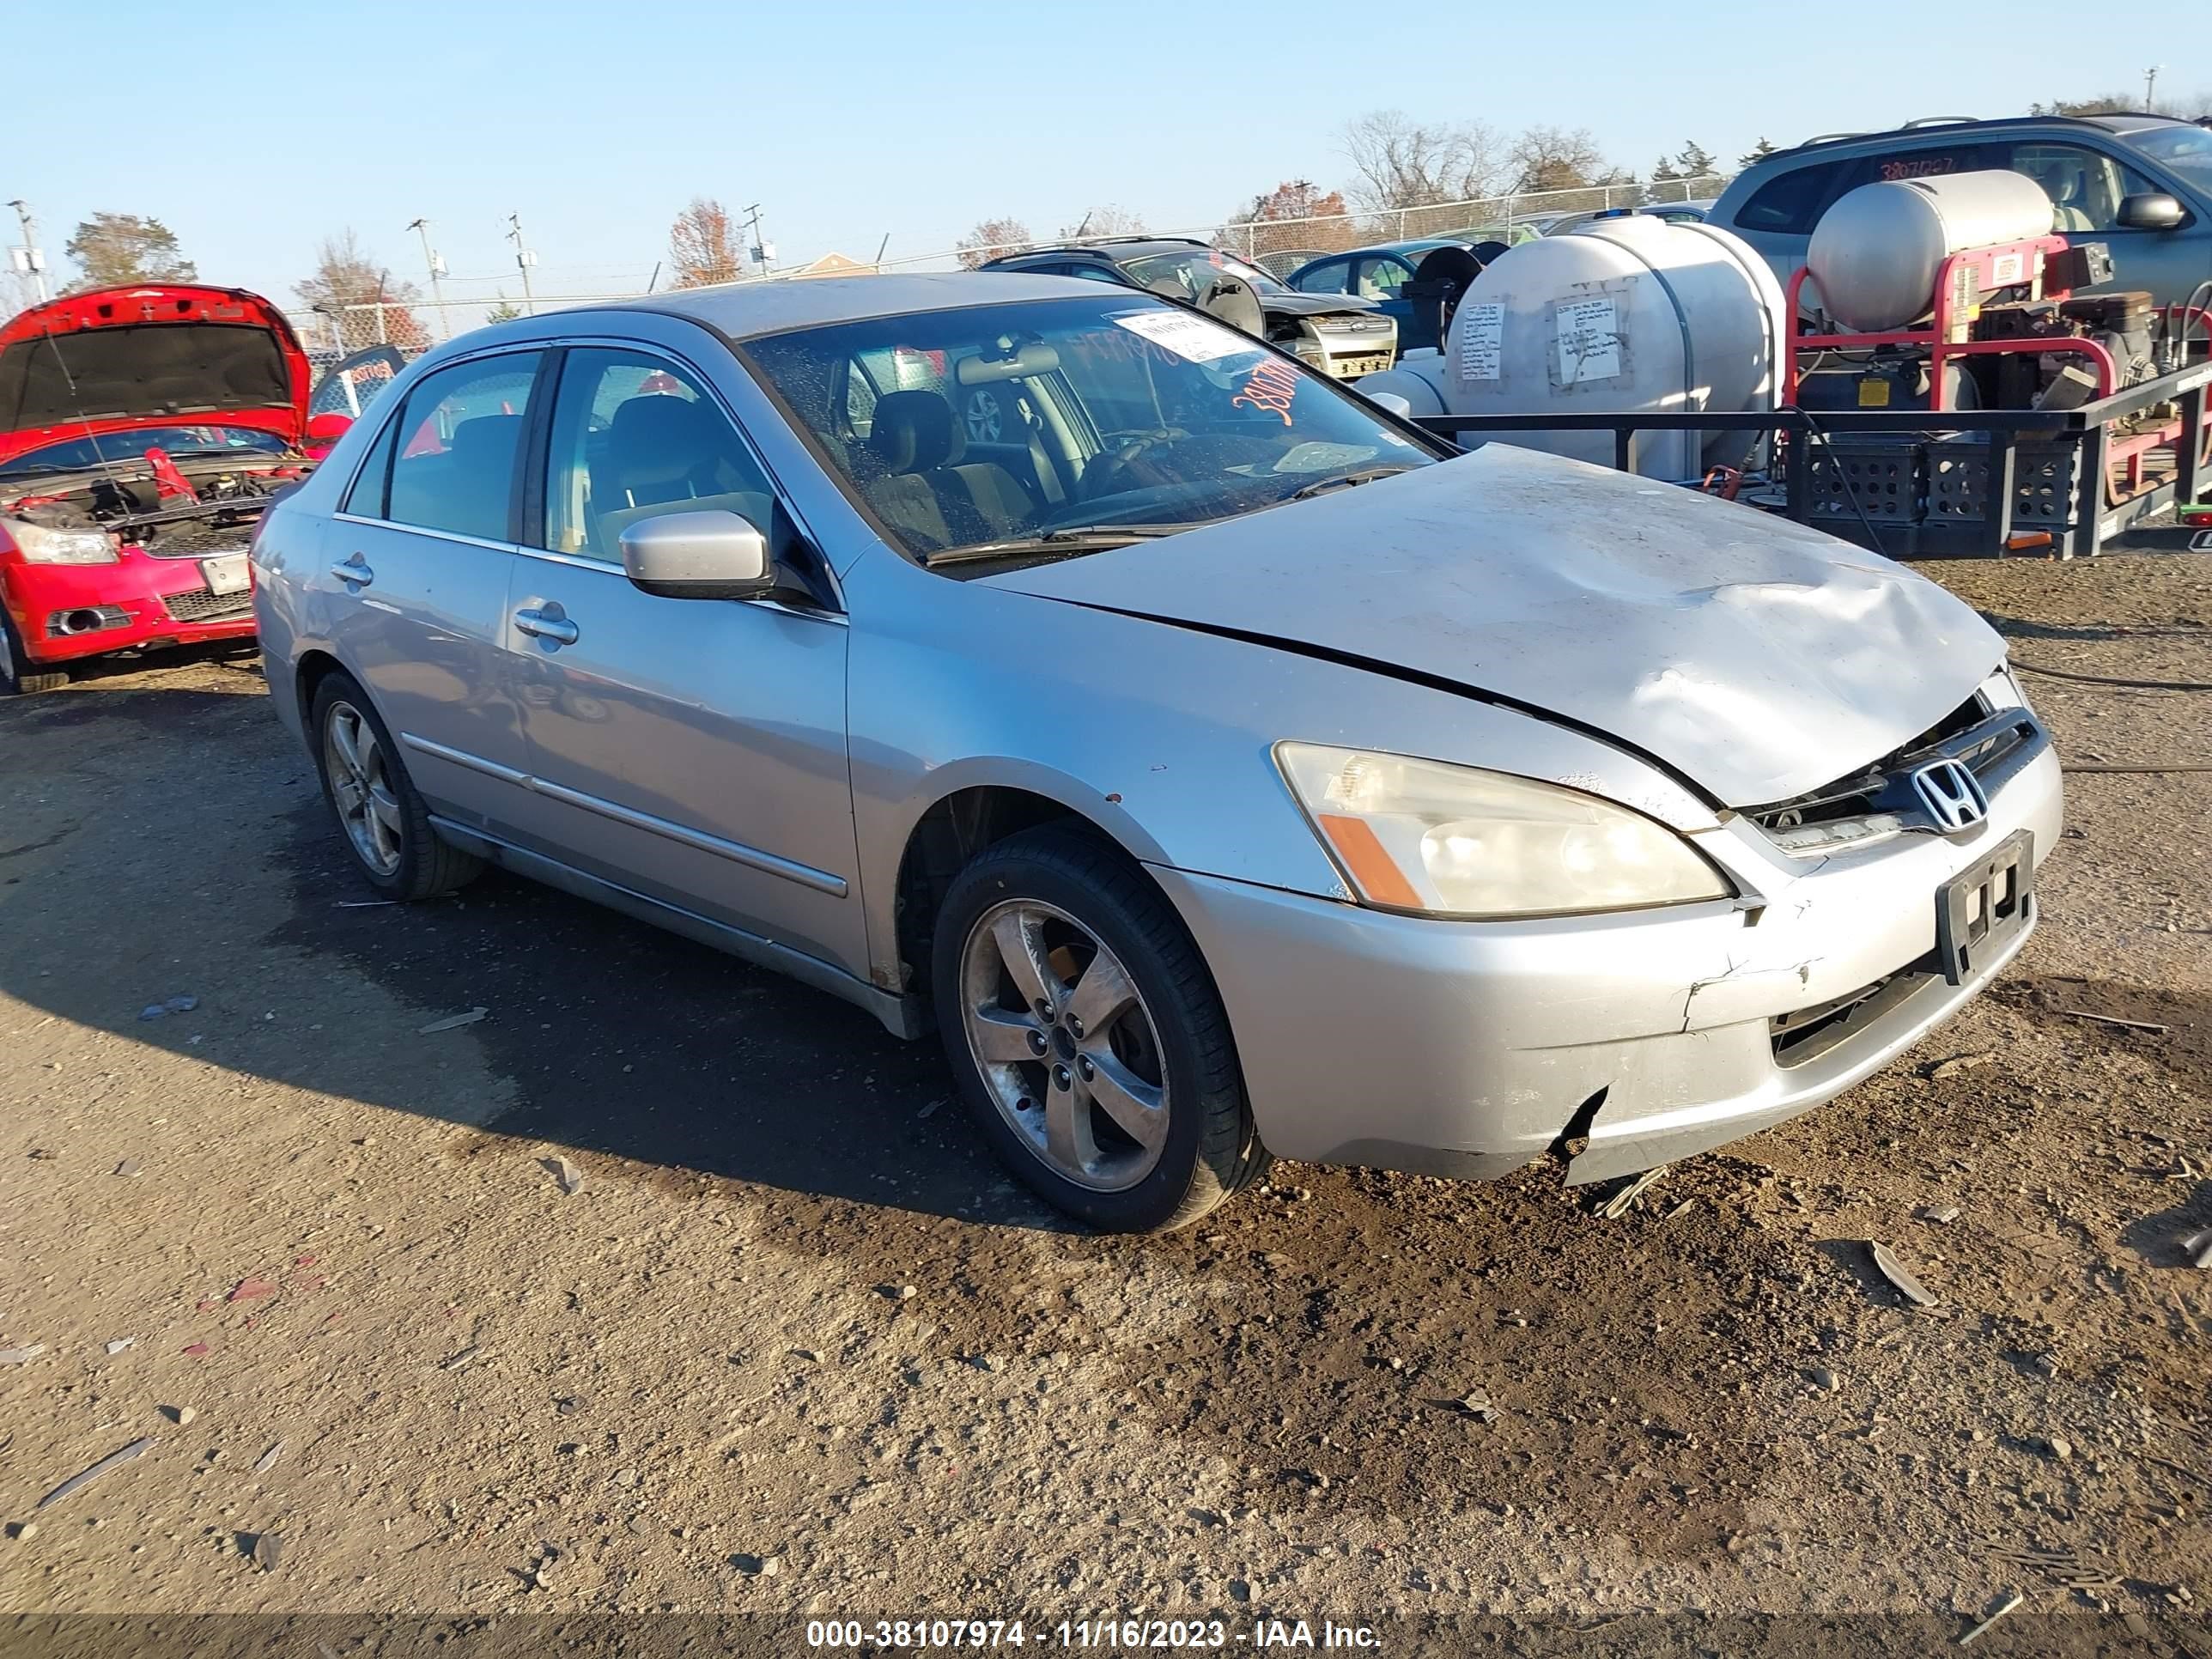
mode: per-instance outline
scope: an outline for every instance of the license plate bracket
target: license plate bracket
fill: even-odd
[[[233,595],[248,591],[251,580],[247,555],[242,552],[204,559],[199,562],[203,579],[210,592],[217,596]]]
[[[1936,953],[1947,981],[1954,986],[1964,983],[1998,955],[2025,927],[2033,912],[2033,840],[2032,831],[2021,829],[1936,890]]]

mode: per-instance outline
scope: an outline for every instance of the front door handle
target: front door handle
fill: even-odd
[[[514,613],[514,621],[519,630],[526,635],[548,641],[556,647],[574,644],[580,637],[580,630],[576,623],[562,616],[536,609],[522,609]]]
[[[374,582],[374,571],[366,564],[363,554],[356,551],[346,562],[333,563],[330,568],[330,573],[333,577],[358,587],[364,587]]]

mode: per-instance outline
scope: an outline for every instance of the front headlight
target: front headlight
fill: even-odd
[[[106,532],[97,529],[55,529],[11,520],[6,526],[7,533],[28,562],[86,565],[117,562],[120,558],[115,544]]]
[[[1274,749],[1280,771],[1363,902],[1382,908],[1476,919],[1589,913],[1707,901],[1731,896],[1730,884],[1680,835],[1634,811],[1586,793],[1529,779],[1435,761],[1285,741]]]

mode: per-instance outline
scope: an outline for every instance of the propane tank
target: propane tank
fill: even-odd
[[[1358,380],[1362,393],[1391,392],[1405,398],[1417,415],[1662,410],[1731,412],[1772,409],[1780,396],[1784,300],[1767,262],[1737,237],[1711,225],[1625,213],[1514,246],[1482,270],[1459,303],[1443,351],[1408,353],[1395,368]],[[1631,439],[1630,470],[1656,479],[1692,481],[1712,465],[1740,462],[1756,439],[1749,433],[1643,433]],[[1615,459],[1612,433],[1528,430],[1492,434],[1497,441],[1606,465]]]
[[[1875,333],[1907,327],[1932,312],[1938,271],[1946,258],[1963,250],[2040,238],[2052,233],[2053,204],[2040,185],[2021,173],[1990,170],[1865,184],[1843,195],[1825,212],[1812,234],[1806,263],[1825,311],[1848,331]]]

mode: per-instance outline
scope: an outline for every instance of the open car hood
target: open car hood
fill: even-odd
[[[70,437],[148,425],[209,421],[252,426],[299,442],[304,435],[311,378],[307,359],[289,323],[270,301],[246,291],[192,285],[155,284],[99,289],[64,297],[21,313],[0,329],[0,460]]]
[[[1780,802],[1826,784],[1901,747],[1966,701],[2004,656],[2002,640],[1970,607],[1914,572],[1808,527],[1602,467],[1492,444],[1471,455],[1151,542],[980,580],[991,586],[1205,629],[1418,678],[1558,716],[1657,759],[1719,804],[1742,808]]]

